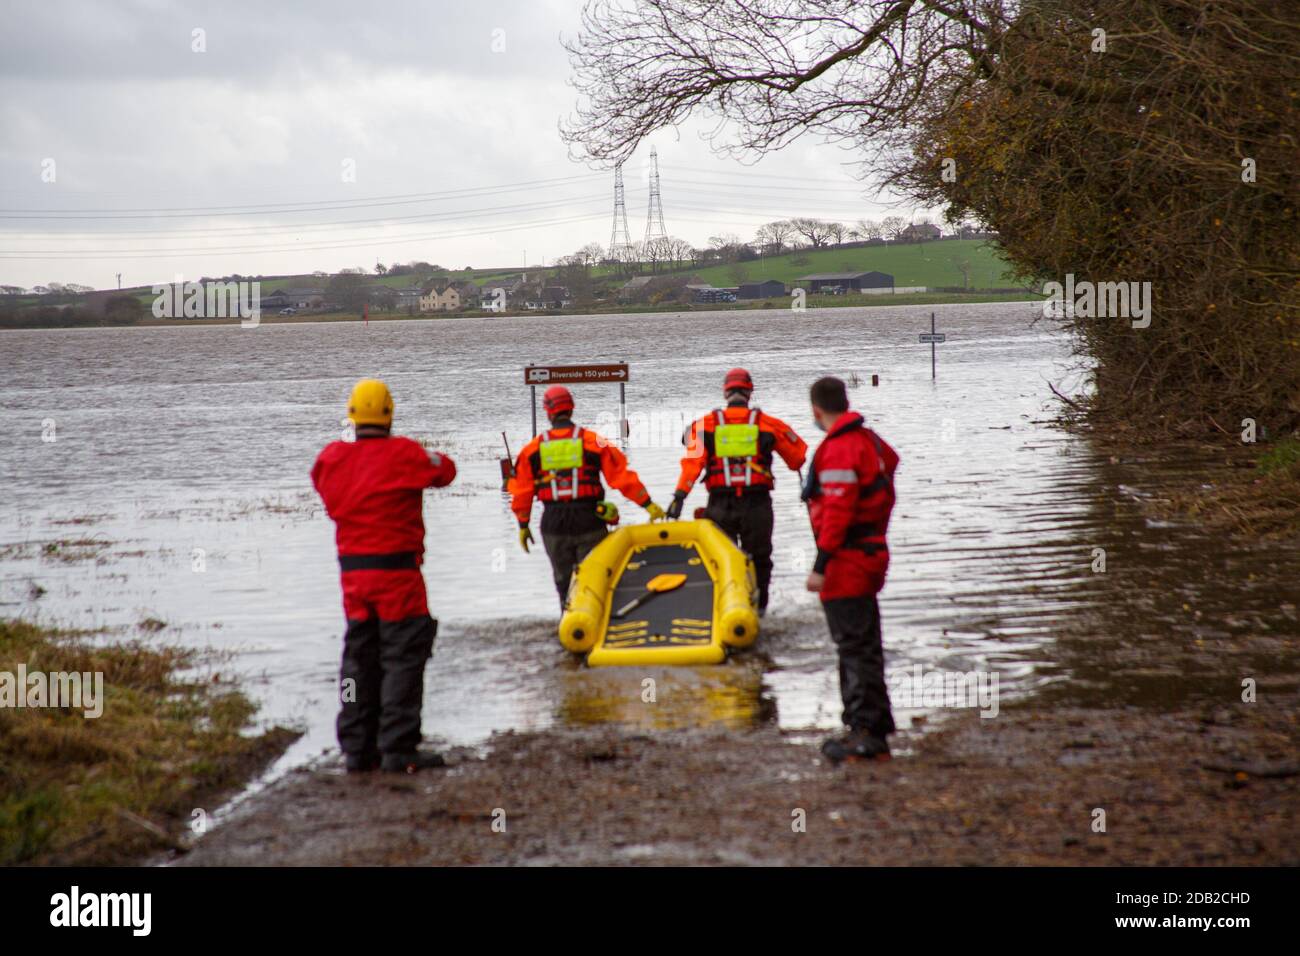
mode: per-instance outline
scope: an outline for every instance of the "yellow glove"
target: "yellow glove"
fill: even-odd
[[[664,520],[666,516],[664,509],[652,501],[645,505],[646,510],[649,515],[651,522]]]
[[[528,525],[522,525],[519,529],[519,539],[521,546],[526,553],[530,552],[529,546],[534,540]]]

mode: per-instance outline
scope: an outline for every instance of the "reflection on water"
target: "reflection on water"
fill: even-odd
[[[568,724],[578,726],[612,724],[641,730],[665,730],[714,725],[739,729],[774,717],[773,700],[763,692],[763,670],[755,661],[740,654],[726,666],[715,668],[619,668],[573,669],[564,675],[556,717]]]
[[[807,384],[824,373],[880,375],[880,387],[856,387],[853,401],[902,454],[893,532],[894,566],[881,604],[890,668],[997,669],[1004,701],[1047,687],[1080,702],[1103,698],[1145,704],[1208,691],[1218,677],[1197,671],[1196,640],[1247,639],[1262,628],[1294,627],[1295,593],[1250,586],[1250,574],[1281,558],[1265,551],[1245,552],[1140,518],[1132,492],[1176,463],[1110,461],[1048,424],[1046,379],[1060,377],[1066,349],[1024,303],[935,307],[943,332],[936,383],[916,333],[929,330],[929,307],[594,317],[541,317],[266,326],[7,332],[0,402],[12,434],[0,450],[0,613],[131,634],[148,617],[167,623],[161,638],[224,651],[271,721],[299,721],[308,731],[285,766],[332,746],[341,613],[331,529],[306,478],[317,451],[340,433],[343,403],[353,381],[364,374],[385,377],[397,398],[397,428],[455,456],[461,469],[454,487],[426,495],[427,583],[442,627],[426,690],[425,731],[449,743],[475,744],[497,730],[612,722],[643,729],[775,719],[784,728],[834,728],[840,715],[834,659],[817,603],[801,587],[814,553],[793,475],[779,478],[772,608],[757,650],[714,670],[652,674],[588,671],[571,662],[553,637],[553,594],[544,555],[520,552],[496,465],[503,428],[516,451],[528,437],[530,405],[521,370],[525,363],[630,361],[631,461],[662,503],[676,480],[681,423],[717,405],[722,372],[743,364],[756,376],[755,402],[815,439],[806,404]],[[617,389],[588,385],[577,390],[579,419],[613,432]],[[656,703],[642,702],[644,677],[656,676]],[[1107,572],[1092,572],[1095,548],[1107,551]],[[1161,653],[1172,637],[1186,654]],[[627,504],[624,520],[644,520]]]

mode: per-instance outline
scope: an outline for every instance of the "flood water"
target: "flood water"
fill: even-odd
[[[723,371],[744,364],[756,379],[755,404],[785,419],[815,444],[806,398],[808,385],[821,374],[859,375],[852,401],[900,452],[890,580],[881,598],[890,677],[924,668],[997,673],[1002,705],[1038,692],[1143,705],[1210,691],[1227,679],[1161,653],[1163,645],[1295,626],[1296,579],[1250,584],[1280,559],[1265,548],[1244,552],[1141,516],[1136,500],[1180,463],[1111,460],[1053,425],[1048,382],[1067,376],[1068,346],[1026,303],[957,306],[272,325],[5,332],[0,397],[9,437],[0,447],[0,615],[224,651],[210,668],[237,677],[262,706],[262,720],[297,724],[306,733],[279,765],[281,771],[332,747],[342,617],[332,533],[307,476],[319,448],[340,435],[347,391],[362,375],[383,377],[396,396],[395,428],[455,457],[461,474],[452,488],[425,493],[427,585],[441,632],[426,684],[425,736],[449,744],[477,745],[495,731],[611,723],[648,728],[773,721],[791,730],[836,728],[840,710],[834,656],[816,600],[801,589],[814,550],[793,474],[777,479],[774,596],[757,647],[718,668],[662,672],[655,705],[640,702],[642,671],[587,670],[562,651],[554,634],[555,598],[544,553],[522,554],[498,476],[502,429],[516,452],[531,434],[524,364],[627,361],[630,462],[665,506],[675,482],[683,423],[717,405]],[[615,434],[617,386],[577,387],[579,422]],[[933,310],[946,336],[932,382],[929,346],[917,343]],[[625,521],[645,521],[639,508],[620,500]],[[1107,550],[1106,573],[1094,572],[1097,547]],[[900,726],[925,709],[901,709]],[[705,502],[698,487],[687,508]]]

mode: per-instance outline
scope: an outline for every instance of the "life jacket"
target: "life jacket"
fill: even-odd
[[[583,429],[573,425],[573,434],[568,437],[553,437],[557,429],[548,429],[533,455],[531,462],[537,498],[546,503],[577,501],[598,501],[605,495],[602,483],[600,453],[586,446]]]
[[[773,433],[760,427],[761,413],[758,408],[749,409],[748,421],[729,424],[722,409],[715,409],[711,420],[706,418],[703,433],[703,443],[708,456],[705,483],[707,489],[732,488],[739,494],[750,488],[772,489],[773,485],[772,467],[776,438]]]

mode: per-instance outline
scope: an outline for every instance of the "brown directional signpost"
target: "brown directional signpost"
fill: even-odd
[[[568,365],[544,366],[531,364],[524,369],[526,383],[534,386],[538,385],[598,383],[605,382],[626,383],[630,367],[625,363],[597,365]]]
[[[626,362],[609,364],[577,365],[528,365],[524,370],[524,382],[530,387],[532,402],[532,434],[537,434],[537,388],[557,385],[615,383],[619,384],[619,431],[621,440],[627,438],[626,399],[625,387],[629,377],[629,367]]]

